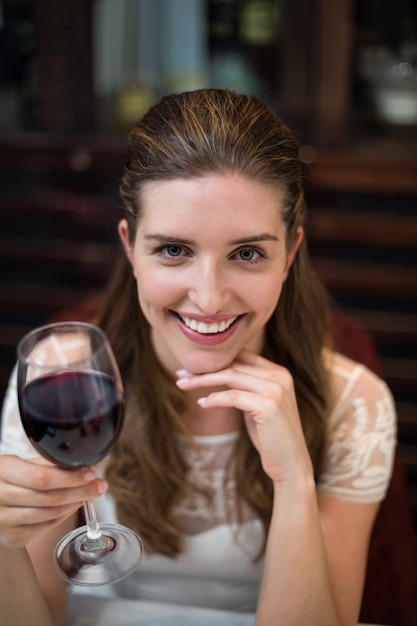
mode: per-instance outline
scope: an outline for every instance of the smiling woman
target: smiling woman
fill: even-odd
[[[369,370],[335,352],[329,339],[326,293],[311,269],[304,237],[305,207],[297,145],[287,127],[257,99],[221,90],[203,90],[165,97],[132,128],[125,174],[119,188],[126,212],[118,227],[125,253],[114,273],[99,318],[116,354],[126,390],[126,418],[120,438],[103,469],[111,489],[97,501],[104,517],[132,526],[145,541],[145,555],[138,569],[113,589],[120,597],[256,614],[256,626],[352,626],[357,623],[366,565],[368,543],[374,519],[389,482],[395,441],[395,411],[387,385]],[[3,422],[7,434],[0,461],[0,565],[20,545],[14,573],[36,599],[40,621],[52,606],[53,615],[63,615],[64,586],[44,567],[59,528],[42,533],[46,526],[75,524],[67,509],[51,509],[42,492],[48,484],[56,507],[83,500],[92,484],[72,483],[65,472],[55,475],[52,468],[44,468],[40,485],[32,464],[10,455],[33,455],[20,430],[14,391],[11,386]],[[0,581],[0,609],[7,606],[6,582]],[[23,604],[12,608],[11,617],[25,619]],[[39,574],[42,597],[30,560]]]
[[[211,173],[205,176],[148,183],[141,193],[141,215],[132,241],[127,221],[121,221],[119,231],[136,280],[141,309],[150,326],[152,342],[159,360],[174,378],[177,368],[184,367],[198,374],[226,368],[245,347],[256,352],[261,352],[265,325],[275,309],[291,262],[302,239],[302,227],[298,227],[296,243],[289,250],[286,243],[286,229],[283,219],[282,194],[271,184],[259,184],[241,175]]]

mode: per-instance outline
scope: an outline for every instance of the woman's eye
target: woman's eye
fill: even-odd
[[[165,251],[166,255],[172,257],[177,257],[181,255],[183,251],[183,249],[181,246],[174,244],[170,245],[168,245],[162,250]]]
[[[260,250],[253,248],[240,248],[234,255],[237,259],[244,262],[253,263],[261,260],[265,256]]]
[[[160,247],[155,251],[157,255],[168,260],[173,259],[179,259],[190,255],[189,251],[181,245],[177,244],[167,244]]]
[[[254,250],[250,249],[245,249],[240,251],[240,257],[245,261],[249,261],[253,260],[256,254],[257,254]]]

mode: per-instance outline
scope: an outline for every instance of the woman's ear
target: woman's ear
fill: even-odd
[[[288,273],[297,253],[299,247],[304,238],[304,230],[302,226],[298,226],[296,234],[296,239],[291,249],[288,254],[284,277],[284,280],[286,280],[288,276]]]
[[[118,233],[124,249],[127,257],[133,268],[133,249],[130,243],[128,226],[127,221],[124,219],[119,222],[118,227]]]

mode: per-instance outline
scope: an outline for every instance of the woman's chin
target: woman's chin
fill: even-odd
[[[199,375],[217,372],[227,368],[233,363],[235,356],[226,358],[226,355],[218,355],[215,359],[214,356],[210,358],[189,359],[182,367],[194,375]]]

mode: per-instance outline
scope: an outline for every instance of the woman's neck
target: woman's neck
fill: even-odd
[[[184,422],[192,434],[201,436],[226,434],[231,432],[235,432],[240,429],[242,421],[242,415],[240,411],[234,408],[228,408],[220,407],[208,409],[204,409],[197,403],[197,399],[203,395],[202,390],[196,390],[191,392],[187,392],[187,407],[182,416]],[[209,390],[204,390],[204,395],[208,395]]]

